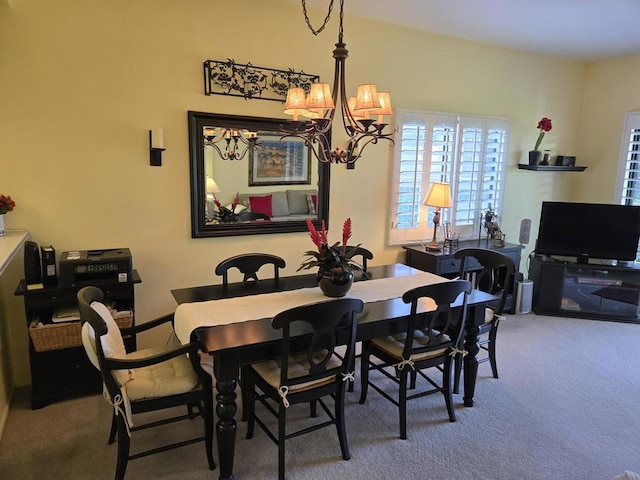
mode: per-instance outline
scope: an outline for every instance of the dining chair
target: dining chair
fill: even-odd
[[[373,259],[373,253],[369,250],[363,247],[359,246],[346,246],[347,251],[350,249],[355,248],[355,252],[352,258],[355,257],[361,257],[360,263],[363,267],[362,270],[366,272],[367,270],[367,261]]]
[[[245,253],[225,259],[216,266],[215,273],[222,276],[224,290],[228,287],[228,273],[229,269],[236,268],[244,275],[243,282],[245,286],[253,286],[259,281],[257,273],[264,265],[273,265],[274,271],[274,279],[276,283],[279,281],[279,269],[285,268],[286,264],[285,260],[278,256],[265,253]],[[244,382],[247,368],[242,366],[239,381],[241,387],[242,403],[243,407],[242,414],[242,419],[246,421],[246,406],[247,398],[245,392],[246,388]],[[209,356],[205,356],[202,363],[204,367],[210,374],[213,378],[213,359]]]
[[[265,213],[259,212],[243,212],[237,215],[240,221],[255,221],[259,220],[270,221],[271,217]]]
[[[258,281],[257,273],[262,266],[272,264],[274,268],[274,278],[276,282],[279,280],[279,269],[285,268],[286,264],[285,260],[278,256],[264,253],[245,253],[225,259],[216,266],[215,271],[216,275],[221,275],[224,289],[228,286],[228,271],[232,268],[237,268],[240,272],[244,274],[243,283],[248,285]]]
[[[198,351],[202,348],[197,341],[186,345],[154,347],[127,353],[123,341],[123,335],[133,335],[172,321],[172,314],[126,329],[119,329],[109,310],[103,302],[104,294],[98,287],[88,286],[78,291],[77,296],[82,326],[82,341],[89,360],[100,371],[103,382],[105,399],[113,406],[112,424],[108,443],[113,444],[117,433],[117,455],[115,480],[124,479],[128,461],[198,442],[204,441],[209,470],[216,469],[213,454],[213,397],[212,378],[200,367]],[[203,436],[164,445],[130,455],[130,437],[133,432],[192,418],[203,416],[204,430]],[[133,418],[137,414],[168,409],[177,406],[187,406],[187,414],[177,415],[173,412],[164,418],[134,425]],[[193,406],[197,407],[198,415],[194,414]]]
[[[453,405],[453,359],[460,351],[466,316],[467,295],[472,291],[471,282],[464,280],[454,280],[410,289],[402,295],[403,302],[412,304],[406,332],[374,339],[363,342],[361,361],[361,395],[358,403],[365,404],[369,386],[399,408],[400,439],[407,439],[407,401],[436,393],[443,393],[450,422],[456,421]],[[380,372],[376,379],[389,379],[398,385],[398,395],[393,396],[374,383],[370,376],[371,371]],[[426,387],[408,396],[408,389],[416,390],[416,380],[418,375],[427,381]],[[461,306],[454,308],[452,304],[462,296]],[[408,384],[410,373],[412,381]],[[371,357],[375,357],[376,361],[371,361]]]
[[[460,264],[459,277],[471,281],[474,288],[495,296],[497,300],[486,306],[485,311],[484,322],[479,326],[477,335],[481,337],[478,343],[479,348],[487,352],[486,356],[478,358],[478,363],[490,362],[493,377],[498,379],[498,373],[496,357],[496,341],[499,323],[504,318],[503,314],[507,298],[512,290],[512,285],[515,269],[515,264],[511,258],[495,250],[476,248],[463,248],[454,253],[454,258],[461,260]],[[462,367],[462,357],[456,357],[455,387],[454,393],[457,394]]]
[[[250,396],[247,407],[248,424],[246,438],[252,439],[256,422],[278,448],[278,478],[283,480],[285,472],[285,440],[332,425],[336,426],[343,459],[350,459],[347,439],[344,410],[345,402],[345,384],[348,379],[353,378],[355,341],[357,316],[363,309],[363,301],[352,298],[342,298],[288,309],[276,315],[272,321],[272,327],[283,332],[279,359],[252,364],[249,366],[246,386]],[[287,413],[290,405],[309,402],[311,417],[316,417],[318,402],[329,420],[315,422],[307,428],[287,433],[286,428]],[[256,413],[256,399],[265,407],[265,411],[275,416],[278,421],[277,432],[272,431]],[[329,409],[322,398],[330,396],[334,401],[334,412]],[[306,348],[301,348],[301,338],[294,334],[305,331]],[[335,352],[336,348],[347,346],[344,354],[338,357]]]

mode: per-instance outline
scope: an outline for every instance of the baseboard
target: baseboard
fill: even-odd
[[[2,411],[0,413],[0,442],[2,439],[3,435],[8,417],[13,399],[15,389],[12,387],[8,393],[8,400]]]

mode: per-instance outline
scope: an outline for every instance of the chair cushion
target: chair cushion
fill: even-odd
[[[407,334],[401,333],[373,339],[371,343],[388,354],[396,358],[401,361]],[[427,330],[415,330],[412,348],[418,348],[427,346],[429,339]],[[411,355],[411,360],[416,361],[423,360],[439,356],[445,353],[448,346],[434,350]],[[442,342],[450,342],[450,337],[446,334],[442,336]]]
[[[490,307],[486,307],[485,309],[484,324],[487,324],[492,322],[495,315],[495,311],[491,308]]]
[[[277,390],[280,386],[280,375],[282,363],[281,359],[276,359],[263,362],[252,364],[253,369],[270,385]],[[296,378],[308,375],[310,367],[305,354],[294,355],[289,357],[288,368],[288,378]],[[289,386],[289,392],[298,392],[314,388],[331,383],[335,380],[335,374],[316,380],[295,385]],[[328,361],[326,368],[331,369],[339,367],[343,362],[334,355]],[[314,355],[318,362],[323,359],[326,353],[320,352]]]
[[[131,401],[147,398],[160,397],[188,392],[194,389],[198,383],[198,377],[192,366],[190,359],[184,354],[161,363],[131,370],[133,376],[125,385],[127,395]],[[137,359],[156,355],[175,349],[171,345],[140,350],[126,355],[126,359]]]

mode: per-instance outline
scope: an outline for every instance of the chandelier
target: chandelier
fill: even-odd
[[[258,144],[258,133],[247,130],[229,129],[221,127],[203,127],[204,146],[209,146],[214,148],[218,153],[222,159],[229,160],[240,160],[244,158],[247,152]],[[217,144],[222,142],[226,143],[223,152]]]
[[[357,96],[349,97],[346,92],[345,65],[348,54],[343,38],[343,8],[344,0],[340,0],[340,12],[338,41],[333,52],[335,66],[333,88],[327,83],[312,83],[308,94],[300,87],[289,88],[285,105],[284,114],[293,115],[293,120],[281,128],[285,137],[290,136],[303,139],[307,145],[318,144],[319,148],[311,148],[318,160],[324,163],[345,163],[352,167],[354,162],[361,157],[364,150],[371,143],[375,144],[381,139],[388,140],[393,144],[393,135],[395,131],[385,131],[388,124],[384,122],[384,116],[393,114],[389,92],[378,92],[375,84],[358,85]],[[346,150],[338,147],[332,149],[329,140],[337,109],[348,138]],[[301,0],[307,25],[315,36],[322,31],[329,20],[333,6],[333,0],[330,1],[329,10],[322,26],[317,31],[312,27],[307,13],[305,0]]]

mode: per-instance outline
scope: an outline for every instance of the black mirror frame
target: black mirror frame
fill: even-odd
[[[300,232],[307,232],[306,220],[267,222],[259,222],[224,224],[207,224],[205,218],[205,200],[204,139],[202,134],[204,126],[213,126],[230,127],[238,129],[277,131],[288,120],[284,119],[230,115],[188,111],[189,148],[190,164],[191,210],[192,238]],[[312,222],[319,229],[323,220],[328,229],[330,178],[330,164],[320,162],[316,160],[318,167],[318,182],[317,219]]]

